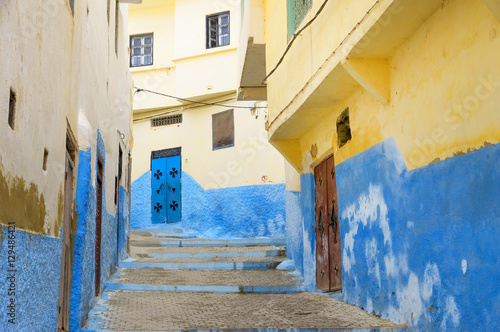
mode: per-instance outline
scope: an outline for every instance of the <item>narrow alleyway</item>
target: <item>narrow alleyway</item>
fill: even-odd
[[[97,304],[89,314],[89,319],[83,331],[122,331],[241,330],[333,330],[354,329],[362,331],[402,331],[406,329],[323,294],[304,291],[300,278],[289,272],[277,270],[276,266],[285,259],[284,243],[279,240],[262,239],[222,240],[206,240],[185,238],[180,234],[131,231],[130,248],[130,259],[119,264],[121,268],[106,285],[106,290]]]

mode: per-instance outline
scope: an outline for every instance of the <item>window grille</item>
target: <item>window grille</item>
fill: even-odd
[[[153,63],[153,33],[148,34],[136,35],[130,36],[130,45],[131,55],[130,66],[133,67],[152,65]]]
[[[183,123],[182,122],[182,114],[178,115],[168,116],[152,119],[151,122],[151,127],[157,127]]]
[[[230,16],[228,12],[221,13],[207,16],[207,49],[210,48],[229,45],[230,43]]]

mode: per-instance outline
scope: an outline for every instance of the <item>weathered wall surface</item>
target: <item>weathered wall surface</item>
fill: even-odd
[[[210,106],[184,111],[182,124],[160,127],[152,127],[149,120],[134,123],[135,142],[133,152],[134,167],[132,176],[131,229],[181,227],[207,237],[240,237],[267,236],[284,237],[285,209],[284,160],[275,149],[267,142],[264,127],[264,109],[257,118],[247,109],[234,109],[235,146],[216,150],[212,150],[212,114],[220,112],[225,108]],[[181,157],[183,174],[181,191],[182,201],[182,223],[170,225],[153,225],[151,221],[151,178],[150,167],[152,151],[182,146]],[[249,103],[232,101],[227,104],[245,106]]]
[[[69,144],[75,154],[72,205],[77,200],[75,208],[78,212],[83,208],[94,213],[74,215],[70,231],[75,237],[69,246],[72,253],[74,246],[72,285],[75,292],[78,287],[93,284],[92,268],[94,256],[92,237],[95,233],[95,176],[97,143],[99,135],[101,153],[106,160],[103,205],[103,282],[115,265],[117,247],[116,207],[114,203],[115,177],[118,173],[118,146],[123,150],[122,196],[129,195],[125,190],[128,176],[127,158],[131,141],[131,80],[128,68],[126,34],[126,15],[116,11],[113,1],[108,15],[105,1],[95,0],[77,1],[72,9],[66,0],[48,0],[31,4],[5,0],[0,6],[1,45],[0,60],[4,64],[0,81],[0,140],[0,225],[16,223],[17,291],[16,296],[18,325],[5,325],[7,321],[2,315],[0,330],[33,330],[48,331],[57,329],[57,318],[61,261],[61,243],[64,201],[65,164],[67,135],[74,141]],[[72,314],[78,315],[78,324],[74,324],[75,316],[71,316],[72,330],[79,331],[80,317],[85,317],[91,297],[72,292],[71,296]],[[16,95],[14,127],[10,128],[8,121],[10,90]],[[4,237],[0,249],[2,257],[8,253],[8,243]],[[48,150],[47,167],[43,169],[44,149]],[[0,270],[6,271],[7,255],[0,264]],[[3,283],[0,288],[2,298],[7,292]],[[91,292],[89,286],[82,291]],[[115,19],[119,20],[115,31]]]
[[[410,331],[436,331],[499,330],[499,293],[492,280],[498,279],[497,239],[499,234],[498,167],[500,132],[500,67],[498,63],[500,21],[482,1],[453,0],[440,2],[422,1],[421,8],[433,9],[406,39],[389,51],[387,36],[408,24],[387,9],[391,3],[400,3],[399,10],[415,1],[360,1],[359,7],[351,0],[328,3],[322,14],[296,41],[280,67],[268,81],[270,121],[278,123],[276,144],[302,173],[299,193],[293,176],[287,178],[287,253],[304,276],[309,265],[314,280],[315,262],[309,263],[304,256],[314,244],[314,167],[331,154],[335,156],[342,242],[343,294],[345,300],[391,320],[410,324]],[[273,68],[286,47],[286,4],[268,1],[267,38],[267,57],[268,71]],[[342,60],[369,63],[365,69],[385,68],[390,92],[386,103],[376,99],[372,87],[363,86],[346,72]],[[367,39],[373,40],[360,60],[341,41],[356,34],[347,35],[372,5],[374,10],[360,26],[370,21],[375,27]],[[336,124],[339,115],[348,107],[352,139],[339,148]],[[321,69],[329,56],[339,63],[320,81]],[[306,215],[310,215],[311,237],[306,236]],[[305,22],[314,15],[321,1],[316,1]],[[323,94],[310,88],[317,78],[319,87]],[[281,149],[280,135],[291,144]],[[352,83],[352,89],[343,96],[342,89]],[[315,113],[322,111],[323,117],[311,120]],[[343,16],[332,23],[332,17]],[[302,110],[294,113],[286,108]]]
[[[233,100],[225,103],[228,107],[218,107],[212,106],[200,107],[173,114],[183,114],[183,124],[158,127],[152,127],[149,119],[134,122],[134,139],[132,177],[133,182],[151,168],[151,152],[169,148],[182,147],[182,170],[190,174],[203,188],[208,189],[276,183],[284,183],[284,164],[282,156],[267,141],[267,134],[264,129],[265,117],[265,109],[260,109],[258,118],[247,109],[234,109],[234,146],[213,151],[212,138],[212,115],[230,109],[230,105],[242,106],[247,107],[249,102],[238,102]],[[265,102],[258,105],[265,108]]]
[[[136,86],[141,88],[157,91],[184,98],[198,97],[205,99],[212,94],[228,93],[236,90],[237,47],[239,42],[239,32],[240,24],[239,1],[235,0],[223,1],[202,1],[194,0],[159,2],[158,1],[144,0],[142,4],[130,6],[129,20],[129,35],[148,33],[154,33],[153,53],[153,65],[131,68]],[[230,45],[206,49],[206,16],[226,11],[230,11]],[[176,99],[143,92],[137,92],[134,98],[134,110],[136,114],[154,111],[161,108],[183,105]]]
[[[89,310],[95,303],[95,260],[96,224],[96,188],[91,184],[97,180],[91,173],[92,152],[90,148],[86,151],[80,151],[80,158],[77,196],[76,201],[78,220],[78,228],[75,235],[74,246],[73,279],[72,288],[70,324],[71,330],[76,331],[84,324]],[[126,253],[126,236],[128,232],[128,195],[123,187],[120,187],[120,208],[118,216],[113,216],[109,212],[103,199],[103,207],[101,233],[101,266],[100,293],[104,290],[106,280],[116,271],[117,261],[117,253],[122,259]],[[103,143],[100,138],[98,152],[102,157],[104,147]],[[118,227],[120,227],[119,238],[117,235]],[[106,160],[104,159],[104,168],[106,168]],[[105,190],[102,197],[106,196]]]
[[[324,158],[333,153],[337,164],[391,137],[395,138],[407,167],[411,170],[485,146],[499,142],[500,68],[494,55],[500,52],[500,22],[491,10],[480,0],[469,1],[453,0],[440,7],[402,44],[389,54],[382,53],[383,59],[374,56],[363,59],[356,59],[356,54],[348,55],[349,60],[385,60],[387,64],[390,99],[388,105],[382,104],[366,89],[358,85],[351,94],[334,99],[327,95],[315,96],[313,109],[326,109],[324,118],[297,138],[298,147],[296,156],[287,156],[298,160],[304,172],[308,172]],[[308,29],[303,38],[299,38],[278,71],[269,79],[270,124],[276,116],[275,113],[291,102],[295,95],[288,95],[281,90],[291,91],[304,87],[304,77],[310,79],[312,75],[309,71],[309,58],[304,54],[308,48],[315,58],[325,50],[302,45],[311,33]],[[268,64],[273,65],[285,38],[280,31],[278,23],[286,17],[286,11],[281,8],[267,8],[281,14],[268,24]],[[339,149],[335,125],[338,117],[349,106],[352,140]],[[312,33],[318,44],[329,44],[332,33],[321,33],[333,30],[330,22],[319,20],[314,22]],[[380,35],[372,36],[374,45],[381,37],[385,22],[393,22],[398,20],[397,14],[387,13],[376,25]],[[349,0],[327,5],[321,16],[325,17],[339,5],[353,11],[362,11]],[[351,84],[352,79],[338,78],[344,85]],[[289,126],[286,134],[292,136],[295,127]],[[312,157],[310,151],[315,144],[318,151]],[[355,14],[348,14],[345,19],[351,20]],[[400,1],[402,7],[411,1]],[[339,86],[331,88],[337,92],[341,90]],[[272,2],[268,2],[268,6],[279,6]],[[337,68],[331,75],[339,75]],[[373,67],[377,66],[378,62],[372,61]],[[308,121],[305,115],[302,122]]]
[[[2,282],[0,286],[0,300],[3,304],[0,314],[0,329],[7,332],[30,331],[51,331],[57,328],[58,294],[60,269],[61,241],[56,238],[45,235],[35,235],[19,230],[9,234],[7,226],[0,226],[0,271],[2,271]],[[9,250],[13,250],[8,246],[13,244],[9,238],[11,234],[15,235],[15,243],[13,247],[15,254],[15,261],[9,258]],[[16,298],[13,309],[9,308],[11,298]],[[9,319],[14,319],[15,324],[8,323]],[[9,261],[13,262],[14,269],[10,266]],[[16,272],[9,273],[12,269]],[[43,315],[41,311],[40,308],[43,308]]]
[[[0,38],[1,45],[0,60],[3,64],[0,82],[0,155],[0,224],[6,225],[10,222],[15,222],[18,229],[31,233],[59,237],[62,225],[62,190],[64,179],[64,163],[67,120],[74,130],[76,126],[75,117],[70,115],[71,77],[71,59],[72,19],[69,9],[65,4],[56,3],[51,5],[42,3],[33,4],[4,1],[0,6],[0,27],[3,32]],[[10,90],[16,95],[14,129],[8,125]],[[48,150],[47,171],[43,170],[44,149]],[[57,17],[57,20],[39,22],[44,14],[48,17]],[[56,48],[61,52],[53,52]],[[49,73],[45,68],[51,68]],[[49,109],[51,116],[47,116]]]
[[[201,187],[188,173],[183,172],[181,181],[182,191],[182,219],[181,223],[165,224],[151,224],[151,173],[147,172],[132,184],[131,229],[161,229],[178,228],[204,238],[243,238],[262,237],[285,238],[285,184],[279,184],[244,186],[206,190]]]
[[[491,146],[413,171],[408,171],[393,139],[389,139],[337,166],[337,181],[339,194],[339,214],[342,243],[343,295],[345,300],[391,320],[402,323],[409,322],[410,330],[433,331],[453,330],[468,331],[472,330],[493,331],[499,330],[500,294],[496,282],[500,277],[500,264],[498,260],[500,229],[500,201],[496,189],[500,184],[498,165],[500,161],[500,145]]]
[[[315,200],[314,183],[315,183],[313,174],[305,174],[300,177],[301,185],[300,191],[286,191],[286,234],[287,254],[288,258],[294,260],[295,270],[301,274],[306,284],[314,288],[316,284],[316,271],[315,226],[315,211],[314,204]]]

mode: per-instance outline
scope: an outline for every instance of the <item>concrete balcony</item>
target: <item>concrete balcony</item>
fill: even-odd
[[[269,103],[270,107],[268,128],[271,142],[299,172],[302,172],[302,152],[300,146],[300,138],[314,127],[338,105],[355,91],[361,87],[371,94],[383,105],[389,105],[391,92],[389,69],[392,56],[441,5],[442,1],[428,0],[417,1],[403,0],[382,0],[359,3],[345,1],[341,4],[328,2],[323,11],[312,25],[300,34],[281,65],[268,80]],[[317,13],[316,2],[309,16],[305,18],[305,22]],[[353,10],[352,6],[357,6],[359,10]],[[269,66],[268,71],[272,70],[274,66]]]
[[[251,0],[243,2],[242,13],[242,26],[240,38],[238,68],[239,79],[238,100],[267,100],[267,87],[263,82],[266,75],[266,59],[265,28],[265,0]]]

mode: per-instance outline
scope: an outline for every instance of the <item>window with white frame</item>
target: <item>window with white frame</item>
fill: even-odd
[[[225,12],[207,16],[206,20],[207,32],[206,41],[207,39],[207,49],[221,46],[225,46],[230,44],[230,16],[229,12]]]
[[[130,48],[131,52],[130,67],[135,67],[151,65],[153,64],[153,33],[147,33],[149,34],[133,35],[130,36]]]

